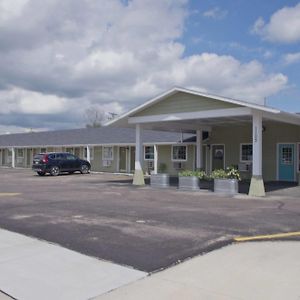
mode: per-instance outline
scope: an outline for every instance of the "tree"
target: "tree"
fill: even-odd
[[[86,128],[97,128],[102,127],[102,123],[104,122],[106,118],[105,116],[105,112],[101,111],[98,107],[91,107],[87,109],[86,108],[85,114],[86,124]]]

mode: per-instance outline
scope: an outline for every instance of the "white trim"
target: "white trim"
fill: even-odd
[[[171,96],[176,93],[181,92],[188,94],[205,97],[233,104],[240,105],[246,107],[260,110],[273,113],[278,113],[281,111],[276,109],[257,104],[251,103],[245,101],[237,100],[230,98],[215,95],[196,91],[178,87],[175,87],[147,101],[143,104],[138,106],[133,109],[114,119],[104,124],[104,126],[108,126],[114,124],[127,117],[131,115],[141,111],[149,107],[154,104],[163,100],[167,97]],[[300,121],[300,116],[299,119]]]
[[[240,143],[240,150],[239,161],[243,163],[252,163],[253,159],[253,145],[250,141],[249,143]],[[247,146],[251,145],[252,147],[252,160],[243,160],[242,157],[242,146],[245,146],[243,145]]]
[[[114,147],[112,146],[102,146],[102,162],[103,160],[108,161],[113,161],[114,159]],[[104,148],[111,148],[111,154],[112,154],[110,158],[108,158],[104,157]]]
[[[223,158],[223,168],[224,170],[226,165],[225,161],[226,162],[225,158],[226,152],[225,148],[225,144],[221,144],[220,143],[216,144],[210,144],[210,172],[212,172],[212,167],[213,153],[212,148],[213,150],[213,146],[222,146],[224,147]]]
[[[154,161],[154,158],[152,159],[146,159],[146,150],[145,152],[146,148],[147,147],[153,147],[153,156],[154,156],[155,148],[154,150],[155,146],[156,145],[145,145],[143,146],[144,150],[144,161]]]
[[[154,145],[154,174],[157,174],[158,172],[158,149],[157,145]]]
[[[246,107],[240,107],[238,108],[219,109],[213,110],[201,111],[193,112],[175,113],[155,115],[147,116],[135,117],[131,117],[127,120],[129,124],[152,123],[157,122],[167,122],[174,121],[202,119],[215,118],[223,117],[240,116],[251,115],[252,110]],[[201,126],[202,131],[209,131],[205,127]],[[211,127],[208,128],[211,130]]]
[[[174,144],[173,146],[172,144],[171,151],[171,161],[174,162],[184,162],[188,161],[188,149],[187,145],[179,144]],[[173,148],[175,147],[185,147],[186,151],[185,149],[186,153],[186,159],[173,159]]]
[[[117,150],[117,155],[116,170],[118,172],[120,172],[120,148],[118,145]],[[102,148],[101,151],[102,153]]]
[[[197,130],[196,133],[196,168],[199,169],[203,168],[203,149],[203,144],[202,140],[203,132],[202,130]]]
[[[143,171],[142,158],[142,154],[143,148],[142,150],[143,145],[142,138],[142,133],[143,129],[141,125],[139,124],[137,124],[135,125],[136,129],[136,137],[135,154],[135,171]]]
[[[94,160],[94,146],[88,145],[88,146],[86,145],[82,148],[84,148],[83,151],[83,157],[84,159],[88,159],[86,154],[89,154],[85,152],[87,151],[88,153],[87,147],[89,147],[89,151],[90,155],[89,155],[90,157],[89,158],[90,160]]]
[[[15,150],[17,150],[17,154],[16,157],[19,158],[24,158],[24,150],[26,149],[23,148],[19,148]],[[19,150],[22,150],[23,155],[20,156],[19,154]]]
[[[279,145],[294,145],[294,151],[295,149],[294,155],[294,176],[293,181],[296,181],[297,179],[297,172],[298,166],[297,164],[298,160],[295,156],[298,155],[297,150],[297,143],[293,142],[280,142],[276,143],[276,176],[276,180],[279,181],[279,157],[280,153],[279,152]]]

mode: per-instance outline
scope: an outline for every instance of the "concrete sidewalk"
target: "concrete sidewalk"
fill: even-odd
[[[161,299],[165,300],[200,299],[218,300],[222,299],[265,300],[280,300],[284,299],[295,300],[300,300],[300,242],[294,242],[290,241],[282,242],[255,242],[232,245],[192,259],[181,264],[113,291],[107,294],[95,298],[95,300],[115,300],[124,299],[137,300],[141,299],[146,300]]]
[[[17,299],[24,300],[47,300],[90,299],[94,297],[147,276],[146,273],[112,263],[89,257],[53,244],[24,236],[19,234],[0,229],[0,290]],[[0,294],[0,299],[7,299],[7,296]]]
[[[191,259],[178,265],[147,277],[147,273],[142,272],[86,256],[52,244],[0,229],[0,289],[18,300],[52,299],[67,299],[114,300],[125,299],[136,300],[140,299],[147,300],[160,299],[164,300],[199,299],[218,300],[227,299],[260,300],[277,299],[300,300],[300,241],[276,241],[243,243],[231,245]],[[0,292],[0,300],[7,300],[12,299]]]

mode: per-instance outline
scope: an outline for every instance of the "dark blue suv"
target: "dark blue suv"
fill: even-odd
[[[32,168],[38,175],[43,176],[47,173],[53,176],[56,176],[63,172],[73,173],[77,171],[81,172],[82,174],[86,174],[90,172],[91,166],[89,162],[81,159],[70,153],[60,152],[52,152],[50,153],[41,153],[34,156]]]

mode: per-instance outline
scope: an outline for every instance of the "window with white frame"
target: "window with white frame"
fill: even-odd
[[[187,146],[179,145],[173,145],[172,148],[172,161],[186,161],[187,159]]]
[[[90,160],[93,160],[94,158],[94,148],[93,147],[89,147],[90,153]],[[84,159],[87,159],[87,147],[85,147],[84,150]]]
[[[17,157],[19,158],[23,158],[24,156],[24,149],[17,149]]]
[[[41,153],[46,153],[47,152],[47,148],[41,148]]]
[[[154,160],[154,146],[145,146],[144,149],[144,160]]]
[[[252,144],[241,144],[240,147],[240,161],[243,162],[252,162],[253,154],[253,148]]]
[[[102,151],[102,160],[106,161],[111,160],[113,160],[113,147],[111,146],[103,146]]]

